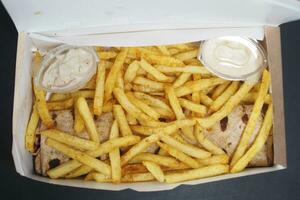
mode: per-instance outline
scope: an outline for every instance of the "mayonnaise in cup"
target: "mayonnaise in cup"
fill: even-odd
[[[62,45],[53,49],[47,53],[42,62],[39,70],[34,80],[35,84],[39,86],[48,92],[62,93],[71,92],[79,89],[83,87],[92,77],[96,73],[97,63],[99,60],[97,55],[95,51],[92,47],[79,47],[67,45]]]
[[[222,78],[230,80],[242,80],[255,81],[259,79],[261,74],[262,70],[266,67],[267,63],[265,52],[262,47],[257,41],[243,37],[233,36],[226,36],[207,40],[202,42],[200,48],[198,59],[202,62],[205,67],[214,74]]]

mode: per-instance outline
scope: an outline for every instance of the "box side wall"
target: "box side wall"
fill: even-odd
[[[272,97],[274,109],[273,141],[274,151],[274,163],[280,165],[287,166],[286,156],[285,127],[284,106],[282,68],[281,52],[281,48],[280,27],[265,27],[265,32],[267,49],[268,53],[268,62],[270,70],[272,81],[271,85],[272,89]]]
[[[30,175],[27,177],[38,181],[45,182],[51,184],[68,186],[75,187],[103,190],[119,191],[121,190],[130,189],[141,192],[146,192],[159,191],[170,190],[175,188],[181,185],[197,185],[212,182],[223,180],[227,180],[229,179],[258,174],[277,171],[285,168],[280,165],[276,165],[272,167],[250,168],[240,173],[232,174],[228,174],[212,177],[200,179],[196,180],[188,181],[181,183],[167,184],[156,182],[148,182],[126,183],[117,184],[107,183],[99,183],[92,181],[86,181],[77,179],[69,180],[71,179],[59,180],[50,179],[42,177],[35,175]]]
[[[14,99],[13,118],[13,143],[12,152],[15,165],[17,172],[23,175],[27,175],[32,173],[33,169],[32,156],[25,149],[24,138],[28,121],[30,116],[32,101],[31,73],[31,67],[32,54],[31,50],[33,46],[30,39],[26,33],[19,33],[18,39],[17,56],[16,66],[15,81]]]

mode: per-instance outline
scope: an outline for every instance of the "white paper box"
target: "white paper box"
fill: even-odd
[[[258,0],[242,2],[237,0],[219,1],[214,0],[206,1],[192,0],[188,1],[170,0],[160,1],[156,0],[148,1],[131,0],[125,1],[113,0],[109,1],[51,0],[38,1],[32,0],[21,1],[13,0],[2,0],[5,6],[13,20],[19,32],[19,37],[17,54],[13,119],[13,146],[12,151],[16,169],[19,174],[36,180],[56,184],[110,190],[120,190],[129,188],[139,191],[154,191],[171,189],[181,184],[163,184],[154,182],[127,184],[108,184],[87,182],[79,180],[54,180],[34,175],[32,157],[24,148],[24,136],[32,105],[31,68],[32,50],[36,48],[46,50],[61,43],[81,45],[127,46],[167,44],[196,41],[223,35],[240,35],[265,40],[268,53],[268,58],[272,79],[272,93],[274,101],[274,161],[275,165],[271,167],[249,169],[237,174],[231,174],[198,180],[185,182],[183,184],[196,184],[278,170],[286,167],[285,142],[281,61],[280,32],[276,26],[282,23],[300,18],[300,2],[295,0],[279,0],[269,1]]]

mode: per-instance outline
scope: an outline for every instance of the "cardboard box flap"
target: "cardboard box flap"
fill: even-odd
[[[46,51],[50,48],[63,43],[72,45],[85,46],[139,46],[160,45],[164,45],[180,43],[192,42],[204,40],[215,37],[219,37],[225,35],[233,35],[254,38],[258,40],[263,40],[264,36],[264,27],[241,27],[239,28],[211,28],[191,29],[169,30],[157,30],[120,33],[98,34],[79,35],[59,36],[46,36],[42,34],[34,33],[30,33],[29,35],[33,42],[35,46],[41,51]]]
[[[105,0],[91,0],[87,1],[79,0],[46,0],[42,1],[30,0],[23,1],[15,0],[2,0],[3,3],[13,20],[19,32],[43,32],[54,35],[61,34],[69,34],[106,33],[136,31],[166,29],[184,29],[216,27],[225,27],[256,26],[269,25],[276,26],[282,23],[300,18],[300,2],[295,0],[255,0],[242,2],[238,0],[232,0],[222,1],[214,0],[206,1],[192,0],[188,1],[178,0],[167,0],[163,1],[157,0],[148,1],[132,0],[125,1],[117,0],[103,1]]]

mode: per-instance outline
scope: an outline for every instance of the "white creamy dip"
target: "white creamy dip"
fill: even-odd
[[[95,74],[97,58],[95,56],[92,49],[87,47],[82,48],[76,47],[71,47],[66,45],[59,47],[55,50],[49,53],[42,64],[40,71],[37,78],[37,83],[43,88],[48,91],[53,92],[69,92],[83,87],[86,82]]]
[[[253,77],[254,74],[261,72],[261,69],[266,66],[266,61],[264,53],[259,44],[252,40],[241,37],[229,36],[225,36],[227,37],[222,37],[208,40],[202,43],[201,48],[201,53],[200,58],[205,66],[212,72],[219,76],[223,78],[234,80],[244,80],[248,77]]]
[[[79,82],[82,76],[93,67],[93,57],[91,54],[84,50],[78,48],[76,49],[71,49],[65,54],[56,56],[56,60],[51,64],[45,72],[43,77],[42,84],[43,86],[48,88],[55,87],[62,87],[67,85],[73,82]]]

